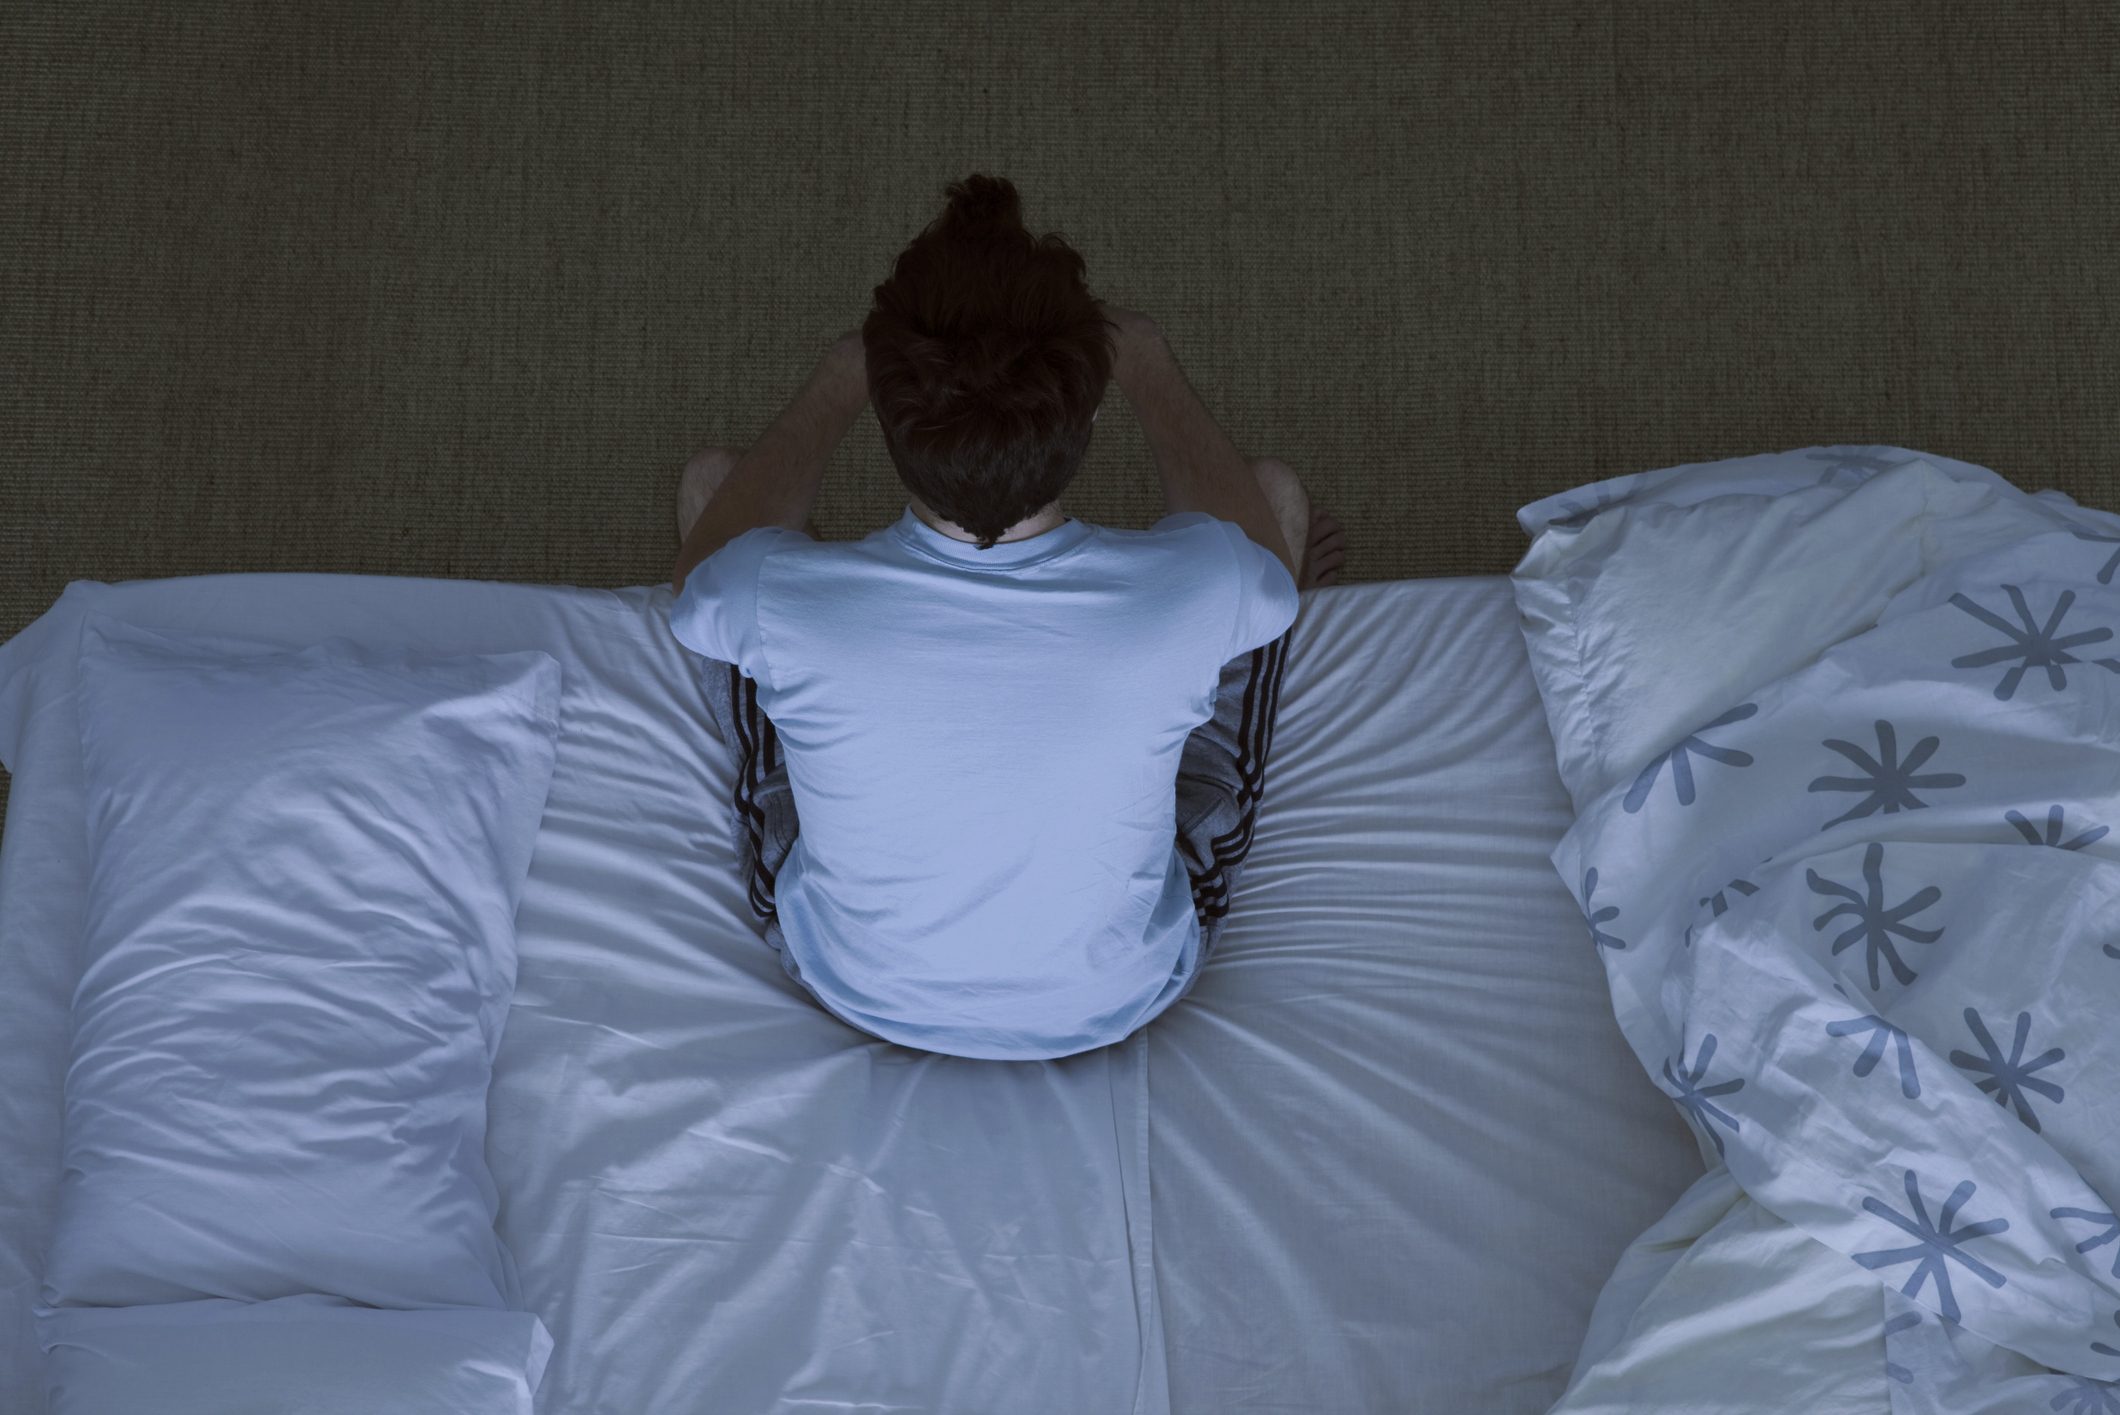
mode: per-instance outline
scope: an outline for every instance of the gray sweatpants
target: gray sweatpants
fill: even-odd
[[[1212,717],[1191,731],[1182,749],[1175,791],[1174,815],[1177,843],[1186,860],[1202,934],[1199,964],[1171,1003],[1190,993],[1219,939],[1233,883],[1250,850],[1292,629],[1280,638],[1227,662],[1221,670]],[[757,701],[756,684],[732,664],[701,656],[699,678],[708,710],[738,766],[731,806],[750,907],[764,923],[766,941],[777,951],[785,971],[830,1013],[830,1007],[803,978],[781,932],[774,901],[775,880],[800,827],[779,734]]]

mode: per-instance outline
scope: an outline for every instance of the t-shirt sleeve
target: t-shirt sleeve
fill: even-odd
[[[672,633],[687,648],[706,657],[737,665],[748,678],[772,685],[765,663],[759,624],[759,586],[764,560],[771,552],[791,542],[812,543],[804,533],[777,526],[753,528],[729,540],[689,572],[669,614]]]
[[[1281,637],[1293,623],[1300,609],[1300,595],[1295,581],[1282,559],[1252,541],[1237,524],[1216,518],[1212,522],[1221,531],[1235,559],[1236,609],[1234,633],[1222,661],[1226,662]]]

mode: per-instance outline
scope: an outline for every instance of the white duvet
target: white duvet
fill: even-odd
[[[2120,811],[2120,518],[2047,491],[2030,497],[1987,470],[1903,450],[1833,448],[1679,468],[1603,483],[1593,507],[1550,498],[1519,513],[1537,542],[1513,576],[1524,628],[1578,817],[1551,858],[1575,895],[1611,985],[1616,1018],[1641,1064],[1692,1124],[1711,1172],[1628,1252],[1602,1295],[1559,1415],[1597,1411],[2120,1412]]]

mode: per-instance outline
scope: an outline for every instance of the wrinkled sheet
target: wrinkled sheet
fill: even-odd
[[[668,586],[611,590],[357,576],[236,575],[74,586],[0,652],[0,756],[14,772],[0,876],[0,1409],[41,1411],[30,1320],[56,1181],[65,1010],[84,901],[70,643],[85,605],[150,626],[307,643],[326,636],[474,653],[542,648],[563,666],[559,758],[520,913],[517,991],[496,1062],[487,1148],[525,1298],[555,1338],[538,1411],[943,1412],[1545,1410],[1565,1383],[1597,1294],[1625,1245],[1702,1172],[1694,1141],[1625,1047],[1576,908],[1548,858],[1571,816],[1504,576],[1351,586],[1307,594],[1290,658],[1260,821],[1220,951],[1188,1001],[1121,1045],[1052,1063],[969,1062],[866,1041],[818,1009],[781,970],[747,913],[724,803],[735,773],[698,703],[692,658],[667,634]]]
[[[1686,714],[1692,730],[1637,760],[1586,803],[1551,858],[1576,898],[1634,1054],[1693,1127],[1710,1172],[1622,1261],[1599,1304],[1572,1386],[1555,1415],[1651,1408],[1720,1412],[1793,1409],[1924,1415],[2035,1409],[2120,1410],[2120,835],[2120,517],[1946,475],[1916,458],[1850,485],[1793,492],[1820,500],[1787,549],[1910,495],[1923,505],[1913,567],[1871,624],[1845,631],[1705,599],[1671,607],[1671,632],[1700,633],[1699,615],[1726,612],[1727,635],[1709,672],[1665,681],[1659,709]],[[1595,511],[1618,554],[1647,553],[1669,510],[1614,504]],[[1864,580],[1875,557],[1812,562],[1807,573]],[[1668,695],[1733,672],[1743,690],[1673,703]],[[1664,632],[1646,613],[1621,631]],[[1749,662],[1795,667],[1746,679]]]

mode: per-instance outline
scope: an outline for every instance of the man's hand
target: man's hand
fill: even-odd
[[[858,328],[841,336],[832,346],[831,355],[847,363],[854,373],[857,382],[866,390],[866,373],[865,348],[860,330]]]
[[[1130,387],[1133,372],[1145,353],[1163,342],[1163,333],[1153,319],[1137,311],[1100,301],[1097,307],[1106,320],[1116,326],[1114,341],[1115,357],[1111,379],[1126,393]]]

